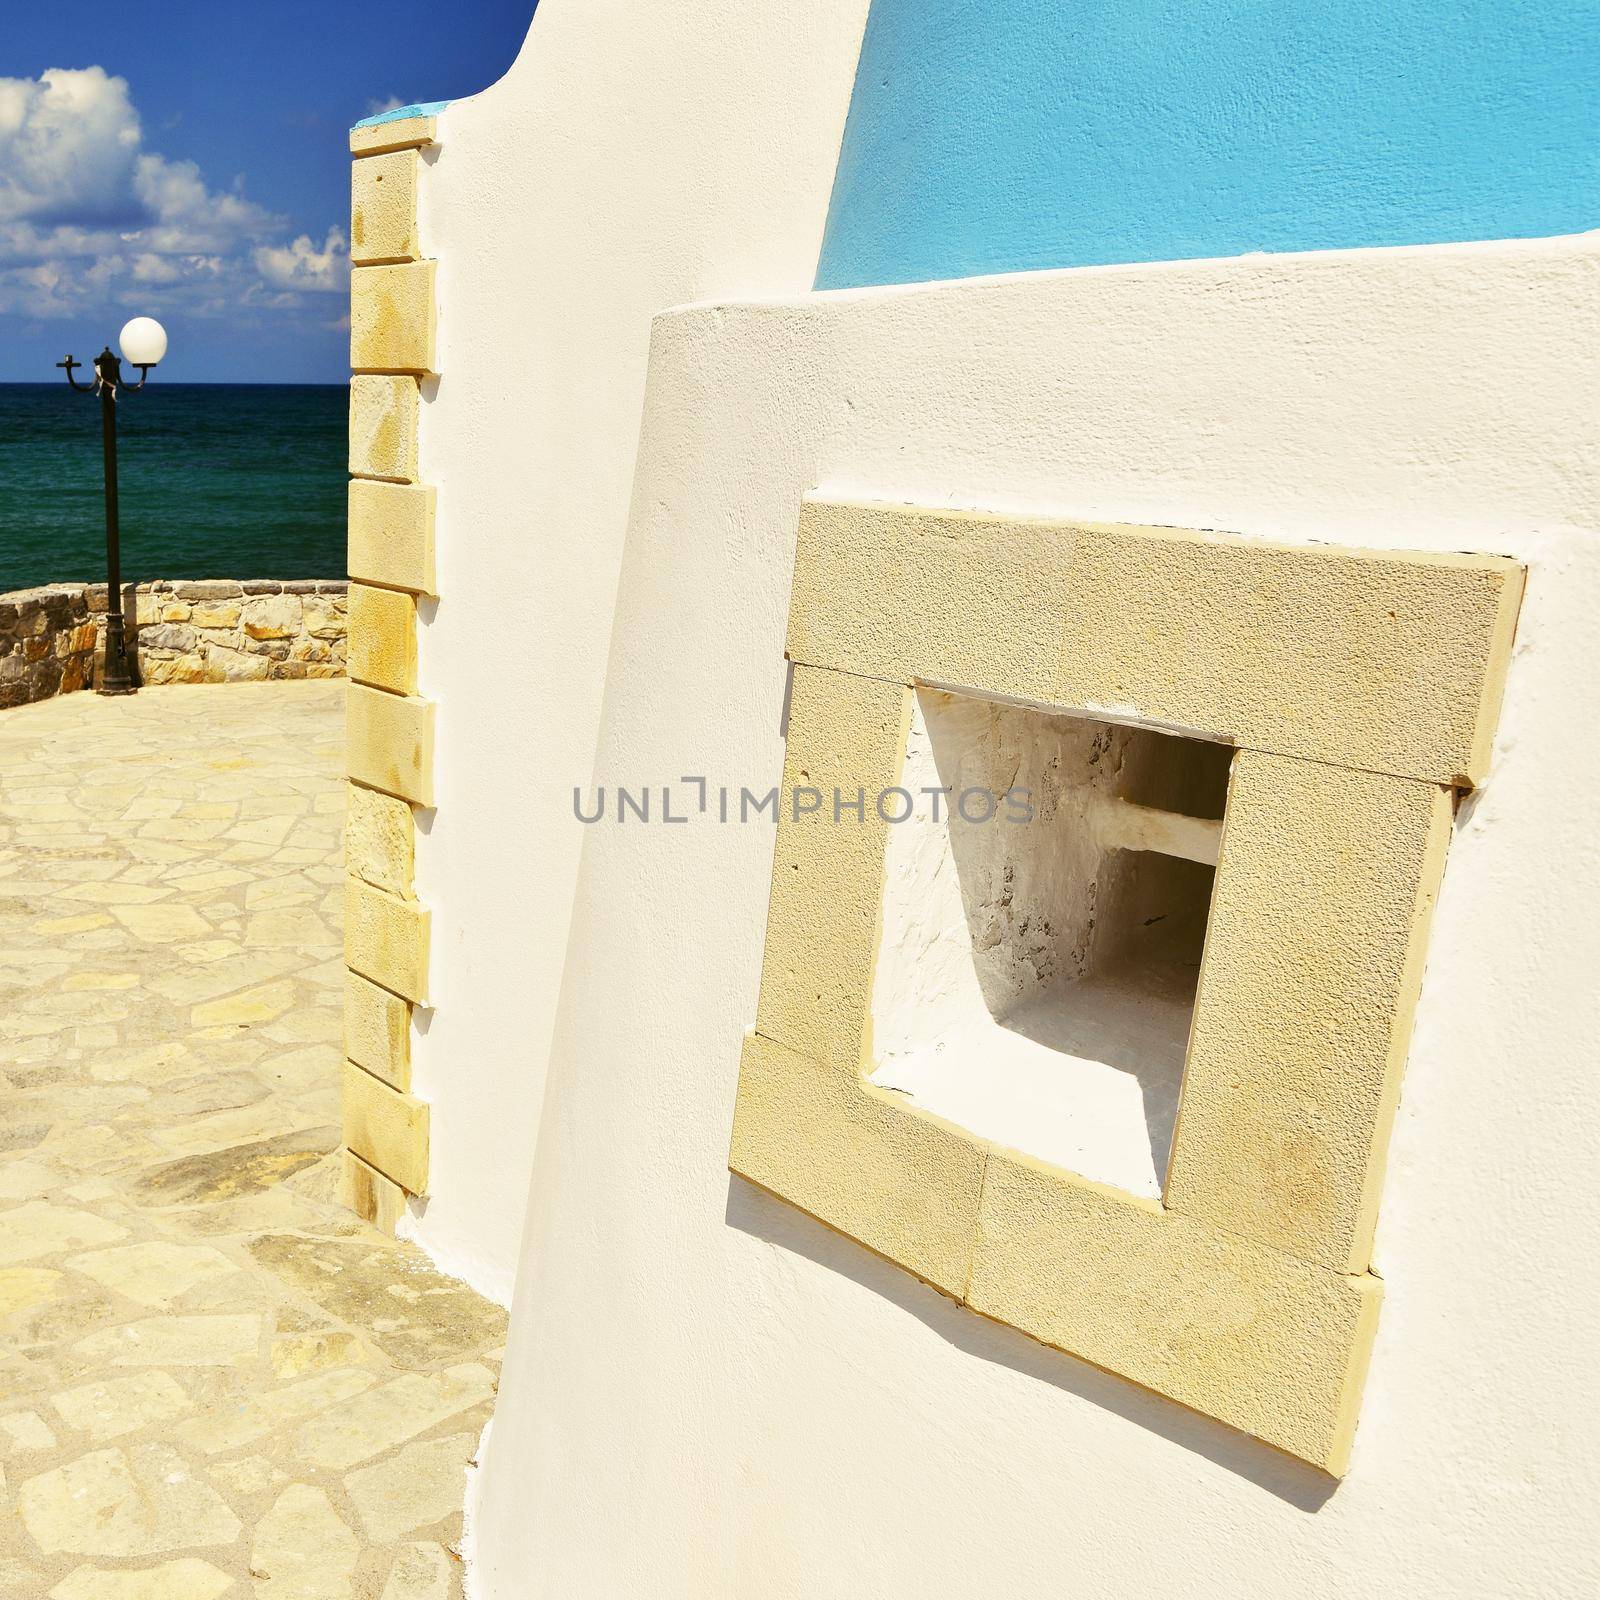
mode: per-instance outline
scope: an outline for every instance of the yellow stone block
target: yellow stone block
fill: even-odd
[[[407,1212],[405,1189],[346,1148],[342,1153],[341,1199],[347,1208],[385,1233],[393,1236],[398,1222]]]
[[[432,805],[433,703],[412,697],[402,697],[355,683],[348,686],[346,748],[348,777],[426,807]]]
[[[409,376],[355,374],[350,381],[349,470],[353,475],[400,480],[410,485],[417,477],[417,445],[420,398],[417,380]]]
[[[1388,1142],[1420,983],[1429,925],[1451,831],[1450,793],[1435,785],[1245,751],[1236,756],[1166,1192],[1168,1206],[1338,1271],[1362,1271],[1368,1265]]]
[[[351,261],[357,265],[414,260],[420,255],[417,221],[417,189],[420,160],[415,147],[357,160],[352,165]]]
[[[353,583],[348,590],[347,663],[350,678],[400,694],[415,693],[417,674],[417,625],[415,597],[406,592]]]
[[[391,795],[356,784],[349,785],[345,827],[346,864],[349,871],[376,886],[406,899],[412,896],[414,855],[414,821],[410,804]]]
[[[752,1032],[745,1038],[729,1164],[732,1171],[789,1201],[954,1297],[962,1297],[968,1280],[987,1146],[968,1132],[912,1107],[865,1081],[855,1069],[818,1063]]]
[[[355,479],[348,486],[348,567],[350,578],[429,595],[437,594],[434,552],[435,491],[433,487]]]
[[[242,616],[242,603],[236,602],[200,605],[193,608],[189,617],[194,627],[219,629],[232,628],[238,625]]]
[[[788,643],[793,660],[866,675],[970,689],[1191,731],[1248,747],[1443,783],[1476,783],[1486,769],[1522,588],[1523,568],[1501,557],[1279,545],[1229,535],[816,501],[802,509]]]
[[[417,116],[351,128],[349,135],[349,147],[353,156],[366,157],[400,149],[421,147],[436,142],[437,126],[435,116]]]
[[[435,338],[435,262],[427,261],[381,266],[354,267],[351,276],[351,368],[357,371],[429,373],[436,371]]]
[[[877,814],[875,796],[899,781],[911,711],[911,693],[899,684],[797,666],[793,675],[790,715],[756,1028],[762,1035],[818,1060],[853,1068],[859,1065],[879,929],[887,826]],[[864,822],[853,811],[834,816],[835,791],[851,802],[865,791]],[[817,809],[807,810],[814,795],[822,796]]]
[[[1345,1472],[1380,1302],[1381,1281],[1369,1275],[1347,1275],[1306,1263],[1141,1200],[997,1148],[987,1162],[968,1302],[973,1309],[1284,1449],[1336,1476]]]
[[[411,1194],[423,1195],[427,1190],[429,1143],[429,1108],[425,1102],[399,1092],[352,1063],[345,1062],[342,1103],[344,1144],[359,1158]]]
[[[416,902],[398,899],[353,878],[347,878],[345,896],[345,948],[348,967],[408,1000],[426,1001],[430,929],[430,913]]]
[[[410,1090],[409,1004],[403,999],[354,972],[347,972],[344,1015],[345,1056],[402,1092]]]

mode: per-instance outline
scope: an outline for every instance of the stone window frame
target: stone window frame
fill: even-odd
[[[792,675],[784,775],[757,1019],[743,1046],[729,1167],[976,1311],[1239,1429],[1339,1477],[1345,1473],[1382,1292],[1370,1258],[1384,1161],[1457,794],[1485,777],[1525,575],[1509,558],[1285,544],[1226,534],[812,499],[802,506],[787,643]],[[1235,746],[1223,835],[1168,1175],[1160,1201],[1142,1199],[991,1143],[874,1085],[870,1017],[888,827],[868,809],[860,824],[786,804],[798,787],[876,794],[898,784],[914,695],[923,686],[1219,740]]]

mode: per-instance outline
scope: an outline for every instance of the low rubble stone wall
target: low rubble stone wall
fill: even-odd
[[[344,580],[169,580],[126,587],[123,597],[125,628],[135,650],[138,680],[142,685],[336,677],[345,675],[347,586]],[[106,594],[105,585],[53,585],[0,595],[0,709],[91,686],[100,661]]]
[[[83,688],[92,681],[97,633],[96,620],[90,611],[85,586],[59,585],[0,594],[0,710]]]

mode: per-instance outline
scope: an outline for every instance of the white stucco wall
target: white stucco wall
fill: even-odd
[[[1216,528],[1282,539],[1511,554],[1532,568],[1492,776],[1463,809],[1448,864],[1385,1191],[1376,1260],[1387,1294],[1351,1472],[1341,1486],[1224,1428],[961,1310],[895,1269],[725,1172],[741,1033],[754,1016],[772,844],[769,825],[601,826],[587,831],[502,1396],[481,1482],[475,1584],[485,1600],[568,1594],[664,1600],[843,1600],[934,1595],[1554,1596],[1593,1592],[1587,1528],[1599,1486],[1587,1422],[1596,1413],[1593,1132],[1600,1115],[1593,797],[1600,789],[1594,619],[1600,612],[1600,468],[1593,432],[1600,390],[1600,265],[1592,239],[1106,268],[675,311],[658,319],[600,737],[600,781],[659,784],[689,773],[763,792],[780,774],[784,620],[797,506],[804,491]],[[464,776],[459,728],[439,767],[458,795],[497,763],[528,779],[549,745],[509,755],[507,739]],[[513,792],[478,806],[484,827],[522,819],[534,806]]]
[[[422,609],[419,692],[437,702],[436,811],[418,830],[416,887],[432,913],[431,1010],[416,1014],[413,1087],[432,1104],[431,1199],[404,1224],[444,1266],[495,1298],[509,1301],[582,831],[572,819],[571,787],[588,782],[632,475],[651,318],[661,307],[694,297],[798,292],[811,284],[868,0],[640,4],[635,0],[542,0],[521,55],[502,82],[439,117],[439,147],[427,155],[420,204],[424,254],[437,258],[440,381],[424,386],[421,477],[438,488],[437,554],[440,601]]]

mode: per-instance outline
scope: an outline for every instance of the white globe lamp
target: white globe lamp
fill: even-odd
[[[119,336],[119,343],[123,359],[133,366],[152,367],[159,363],[166,353],[168,344],[167,334],[161,324],[151,317],[134,317],[123,327]]]

